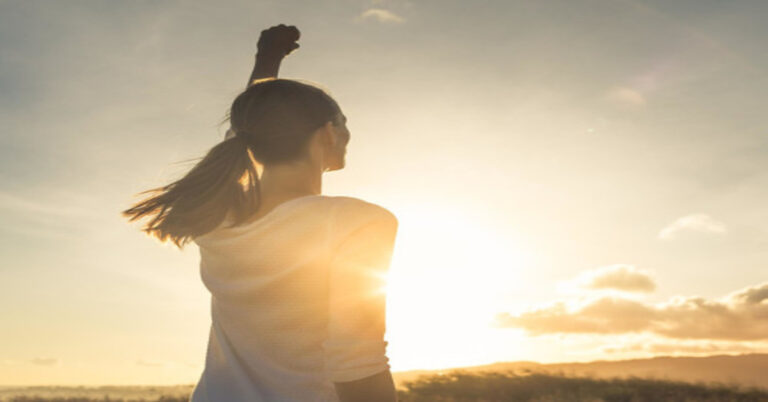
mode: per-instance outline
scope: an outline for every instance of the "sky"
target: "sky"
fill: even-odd
[[[519,360],[556,362],[680,355],[768,352],[768,137],[764,120],[768,92],[767,7],[762,1],[648,0],[457,1],[453,0],[95,1],[0,0],[0,353],[0,385],[61,384],[171,384],[195,382],[202,371],[209,324],[209,295],[199,279],[199,252],[193,244],[182,251],[150,239],[119,215],[141,191],[162,185],[184,174],[226,132],[225,113],[250,76],[259,31],[282,22],[301,29],[301,48],[284,59],[280,76],[312,81],[327,87],[343,108],[352,135],[345,169],[324,175],[323,194],[355,196],[386,207],[398,217],[399,229],[387,285],[387,336],[391,370],[434,369]]]

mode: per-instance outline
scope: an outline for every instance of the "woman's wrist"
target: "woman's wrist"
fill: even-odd
[[[278,72],[283,58],[300,47],[297,42],[300,37],[300,31],[294,26],[287,26],[283,24],[279,24],[262,31],[257,42],[257,51],[255,55],[255,64],[246,88],[250,87],[255,80],[266,78],[277,78]]]
[[[276,64],[280,64],[280,63],[284,57],[268,54],[256,53],[255,58],[256,63],[258,64],[271,65]]]
[[[257,53],[255,57],[255,64],[251,75],[249,79],[248,86],[252,84],[254,80],[265,78],[277,78],[278,73],[282,59],[283,58],[267,56]]]

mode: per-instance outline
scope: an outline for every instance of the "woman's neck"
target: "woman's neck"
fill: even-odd
[[[278,202],[297,197],[307,195],[319,195],[322,191],[322,171],[319,167],[309,163],[296,163],[294,164],[271,165],[265,167],[260,179],[260,191],[262,201],[275,200]]]

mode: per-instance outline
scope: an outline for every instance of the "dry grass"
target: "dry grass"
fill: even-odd
[[[468,373],[461,370],[455,370],[442,375],[429,375],[405,383],[405,389],[399,392],[400,402],[480,402],[503,401],[538,402],[648,402],[657,401],[702,402],[747,402],[768,401],[768,392],[752,389],[741,389],[736,387],[716,384],[698,384],[641,378],[609,379],[601,379],[568,376],[545,373],[518,373],[510,372]]]
[[[639,378],[608,379],[568,376],[560,374],[542,373],[489,372],[471,373],[460,370],[439,374],[422,375],[415,380],[405,382],[405,388],[398,390],[399,402],[494,402],[499,401],[522,402],[743,402],[768,402],[768,392],[755,389],[746,389],[718,384],[691,383]],[[173,387],[100,387],[96,388],[68,387],[40,387],[18,388],[13,394],[6,389],[0,392],[0,400],[20,402],[187,402],[191,386]]]

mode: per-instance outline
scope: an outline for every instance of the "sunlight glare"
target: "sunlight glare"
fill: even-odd
[[[421,361],[439,365],[442,357],[454,362],[460,360],[470,364],[484,354],[483,350],[452,351],[450,356],[430,356],[424,351],[442,343],[446,348],[494,330],[490,325],[504,295],[519,285],[520,273],[530,259],[517,242],[494,228],[471,219],[459,210],[442,210],[431,204],[398,211],[400,226],[397,243],[388,279],[388,337],[404,354],[398,357],[403,364],[411,356],[419,356]]]

